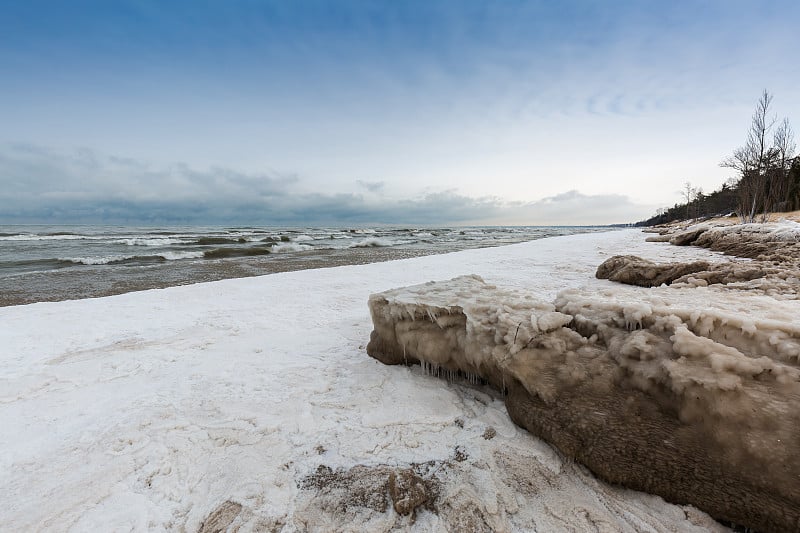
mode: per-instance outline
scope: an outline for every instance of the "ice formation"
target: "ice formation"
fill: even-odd
[[[426,371],[453,379],[484,380],[506,393],[506,408],[514,421],[557,447],[562,453],[583,463],[604,480],[660,495],[669,501],[694,504],[713,516],[763,531],[797,530],[800,526],[800,345],[800,302],[750,294],[743,300],[738,293],[701,287],[644,289],[624,286],[598,290],[565,290],[551,304],[518,291],[505,290],[488,284],[476,276],[463,276],[447,281],[392,290],[371,296],[369,302],[374,328],[367,350],[371,356],[387,364],[421,364]]]
[[[752,262],[728,262],[710,263],[706,261],[658,263],[632,255],[610,257],[597,268],[596,275],[597,279],[608,279],[616,282],[644,287],[654,287],[662,285],[689,286],[706,286],[716,284],[739,284],[768,276],[769,275],[774,283],[781,273],[785,273],[785,269],[778,269]],[[761,285],[769,284],[761,280]],[[790,290],[781,293],[791,294]]]
[[[696,225],[681,229],[675,228],[664,228],[660,230],[662,237],[669,237],[669,243],[677,245],[694,245],[736,256],[783,263],[796,263],[800,261],[800,223],[786,220],[778,223],[760,223],[711,226],[707,225]]]
[[[708,270],[711,265],[706,261],[699,261],[687,263],[657,263],[632,255],[614,256],[603,262],[598,268],[595,276],[600,279],[607,279],[618,282],[645,287],[651,287],[670,283],[686,275]]]
[[[705,269],[697,268],[697,263],[677,263],[653,265],[644,260],[627,256],[618,256],[610,259],[598,269],[597,277],[641,286],[654,286],[660,283],[646,283],[652,280],[686,287],[722,284],[731,289],[744,290],[768,295],[780,299],[800,299],[800,223],[786,220],[778,223],[718,225],[696,225],[685,228],[667,227],[650,230],[660,232],[659,236],[647,238],[651,242],[668,242],[675,245],[695,245],[731,256],[748,259],[711,264]],[[688,271],[684,275],[673,277],[668,274],[682,270]]]

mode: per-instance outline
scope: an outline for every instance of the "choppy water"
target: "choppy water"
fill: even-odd
[[[358,264],[477,248],[511,244],[551,236],[598,231],[608,231],[609,227],[455,227],[447,228],[379,227],[340,228],[322,227],[148,227],[100,226],[0,226],[0,305],[92,297],[160,287],[293,270],[350,264]]]

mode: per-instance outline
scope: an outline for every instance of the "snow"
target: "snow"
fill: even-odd
[[[451,469],[447,502],[482,502],[487,519],[506,528],[583,529],[588,521],[609,530],[706,530],[715,525],[701,512],[664,503],[660,498],[611,487],[600,482],[509,421],[501,400],[480,389],[423,376],[419,367],[388,367],[370,358],[363,352],[372,328],[367,303],[370,293],[473,273],[500,287],[524,289],[549,302],[564,288],[580,286],[607,291],[616,286],[610,281],[594,279],[594,270],[605,258],[623,251],[657,261],[687,261],[717,257],[706,250],[647,243],[637,230],[544,239],[516,245],[382,263],[293,272],[140,292],[104,298],[0,308],[0,501],[0,522],[5,530],[95,531],[100,530],[198,530],[208,515],[227,500],[242,504],[242,529],[331,529],[313,495],[299,488],[299,481],[323,464],[334,469],[365,465],[406,466],[415,462],[449,460],[458,444],[470,458]],[[547,479],[528,500],[510,480],[537,469]],[[356,514],[378,530],[391,528],[395,518],[391,509],[383,514]],[[414,526],[420,530],[442,530],[442,519],[424,510]],[[557,327],[559,315],[545,310],[538,327]],[[339,522],[335,529],[360,530],[358,522]],[[498,434],[491,441],[480,437],[489,426]]]

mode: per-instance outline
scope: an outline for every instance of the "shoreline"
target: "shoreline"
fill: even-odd
[[[137,270],[132,269],[122,272],[110,279],[96,280],[96,285],[87,288],[84,284],[86,271],[60,271],[26,274],[29,283],[51,288],[32,294],[28,291],[15,288],[15,276],[0,278],[0,307],[24,305],[40,302],[55,302],[114,296],[128,293],[233,279],[256,277],[280,273],[376,263],[438,254],[434,252],[386,248],[367,250],[332,251],[322,256],[316,252],[312,258],[301,254],[282,257],[280,261],[267,261],[256,258],[231,260],[227,259],[182,265],[170,265],[169,270],[164,269],[164,276],[159,279],[152,279],[147,269],[153,267],[141,267]],[[80,297],[73,296],[84,292]]]
[[[45,232],[44,236],[26,235],[26,239],[45,239],[40,241],[5,241],[0,238],[0,256],[3,256],[2,245],[6,244],[6,259],[17,254],[31,262],[31,256],[65,257],[82,256],[74,260],[57,260],[66,265],[79,260],[80,264],[43,271],[5,271],[0,278],[0,306],[19,305],[44,301],[59,301],[108,296],[137,291],[301,270],[374,263],[473,249],[483,249],[564,234],[615,230],[611,228],[526,228],[494,227],[490,228],[440,229],[433,234],[406,229],[363,230],[359,233],[332,233],[327,229],[298,228],[285,230],[280,234],[261,231],[243,236],[207,232],[209,228],[199,228],[197,232],[173,233],[165,236],[163,231],[133,237],[129,232],[105,234],[96,229],[83,235]],[[197,243],[216,243],[222,241],[228,242],[226,250],[232,257],[216,259],[195,257],[210,251]],[[181,256],[185,259],[156,261],[144,264],[107,263],[111,258],[126,258],[128,254],[151,258]],[[262,245],[291,248],[291,252],[263,253]],[[60,247],[58,238],[77,243],[59,251],[48,246]],[[25,251],[27,244],[36,242],[30,252]],[[164,245],[174,247],[165,251]],[[0,271],[4,263],[0,259]]]
[[[718,527],[709,517],[689,507],[671,505],[656,497],[603,484],[510,421],[501,400],[485,389],[425,377],[417,367],[383,367],[363,352],[372,327],[367,306],[368,295],[392,288],[473,273],[504,287],[523,288],[548,301],[567,286],[609,287],[611,282],[594,278],[595,267],[616,252],[640,253],[657,261],[707,259],[730,260],[707,250],[648,243],[640,229],[549,238],[519,244],[373,264],[300,271],[128,293],[120,296],[0,308],[0,318],[8,327],[1,358],[8,378],[0,383],[0,423],[9,430],[0,436],[2,470],[9,475],[0,484],[0,497],[15,504],[0,511],[0,521],[15,529],[198,529],[209,519],[234,508],[233,524],[265,529],[338,528],[333,524],[355,524],[381,532],[411,519],[360,501],[341,487],[343,481],[385,483],[385,469],[413,469],[432,461],[441,491],[437,513],[424,511],[416,516],[415,529],[434,531],[456,516],[473,516],[477,523],[505,524],[511,528],[587,526],[586,519],[572,514],[576,504],[595,520],[626,532],[643,523],[653,528],[704,531]]]

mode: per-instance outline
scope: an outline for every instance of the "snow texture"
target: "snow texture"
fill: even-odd
[[[614,283],[592,278],[597,264],[622,250],[662,262],[709,259],[708,250],[647,245],[638,230],[545,239],[524,244],[376,264],[294,272],[126,294],[112,297],[0,308],[0,501],[0,523],[6,531],[282,531],[381,531],[413,525],[416,531],[495,530],[705,531],[720,527],[693,507],[667,504],[661,498],[605,484],[509,420],[501,398],[488,387],[439,380],[422,374],[420,367],[385,366],[364,355],[364,342],[372,328],[365,303],[371,293],[472,272],[509,289],[533,287],[532,299],[552,301],[560,290],[585,284],[597,290],[612,290]],[[517,345],[529,334],[556,329],[566,319],[549,304],[536,311],[536,322],[519,331]],[[511,340],[518,311],[497,310],[497,320],[510,327],[504,336]]]

